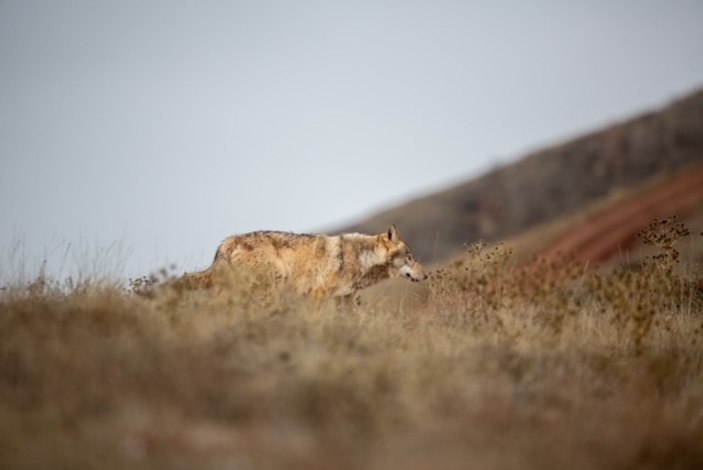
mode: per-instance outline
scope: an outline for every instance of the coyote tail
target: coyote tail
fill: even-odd
[[[207,270],[185,274],[173,282],[172,287],[179,291],[186,291],[204,289],[208,289],[212,287],[214,282],[214,272],[210,269]]]

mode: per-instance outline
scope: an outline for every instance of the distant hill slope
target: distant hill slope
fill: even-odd
[[[656,219],[662,220],[674,215],[689,228],[692,236],[688,248],[679,243],[677,248],[684,251],[687,263],[703,263],[703,248],[699,234],[703,231],[703,163],[672,176],[666,175],[627,191],[618,191],[574,215],[568,215],[526,231],[508,240],[519,261],[526,261],[536,254],[546,258],[559,258],[567,254],[592,265],[613,261],[620,263],[635,264],[641,260],[642,255],[651,254],[655,249],[643,249],[642,239],[637,235]]]
[[[563,144],[530,154],[519,161],[496,169],[478,178],[426,197],[420,198],[382,212],[339,231],[380,232],[391,222],[398,224],[402,236],[409,241],[418,258],[427,262],[441,261],[456,253],[465,242],[480,239],[491,241],[511,237],[530,228],[582,210],[616,190],[631,189],[655,178],[662,179],[703,163],[703,89],[656,112],[652,112]]]

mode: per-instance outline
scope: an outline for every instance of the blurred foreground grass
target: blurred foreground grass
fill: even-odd
[[[42,277],[28,284],[5,287],[0,297],[0,468],[410,468],[703,468],[703,269],[697,265],[682,272],[676,242],[685,238],[703,242],[701,234],[690,234],[674,220],[653,224],[643,238],[657,252],[638,265],[601,271],[587,270],[566,259],[515,266],[509,248],[473,245],[457,263],[436,272],[420,292],[384,286],[356,312],[310,311],[304,303],[284,299],[263,303],[260,286],[244,278],[226,292],[183,291],[136,280],[128,290],[108,282],[88,281],[68,287]]]

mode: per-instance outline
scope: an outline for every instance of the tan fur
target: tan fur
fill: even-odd
[[[392,225],[385,233],[374,235],[352,233],[337,235],[313,235],[282,232],[256,232],[230,237],[223,241],[217,250],[213,263],[207,270],[186,276],[193,284],[211,288],[215,274],[229,266],[243,267],[272,272],[284,287],[300,295],[319,300],[335,297],[348,303],[356,292],[393,276],[400,275],[415,281],[423,280],[426,276],[421,265],[414,260],[406,243],[399,239],[396,228]]]

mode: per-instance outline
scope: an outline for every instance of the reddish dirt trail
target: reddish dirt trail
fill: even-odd
[[[632,243],[640,231],[655,218],[663,218],[672,215],[682,214],[703,204],[703,167],[699,167],[659,184],[637,195],[615,203],[607,208],[599,210],[592,214],[584,221],[558,237],[542,254],[550,259],[560,254],[572,254],[578,259],[591,262],[601,262],[607,260]]]

